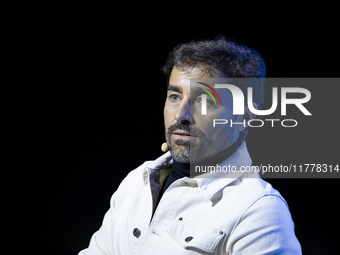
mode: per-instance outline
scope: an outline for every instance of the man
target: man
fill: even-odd
[[[172,52],[163,70],[169,77],[169,81],[164,111],[164,119],[166,143],[162,145],[162,151],[170,150],[154,161],[148,161],[129,173],[112,197],[111,206],[104,218],[102,226],[92,237],[88,248],[78,254],[142,254],[148,255],[155,254],[163,255],[196,254],[301,254],[301,247],[294,233],[294,225],[286,202],[279,193],[268,183],[261,179],[256,171],[250,172],[239,171],[242,167],[251,166],[251,160],[246,147],[247,122],[255,117],[245,105],[244,115],[233,115],[232,93],[227,89],[214,89],[213,85],[226,78],[249,78],[257,81],[250,83],[253,89],[253,107],[259,108],[263,100],[263,79],[265,75],[265,63],[257,52],[246,47],[240,46],[223,38],[219,38],[215,40],[201,41],[178,45]],[[220,167],[233,167],[237,172],[220,172],[210,171],[193,176],[190,173],[190,165],[206,165],[218,163]],[[212,125],[212,119],[228,119],[238,124],[232,126],[224,125]],[[203,91],[212,95],[209,102]],[[246,87],[239,83],[240,89],[246,93]],[[202,114],[203,106],[207,108],[207,114]],[[212,102],[214,97],[213,92],[220,99]]]

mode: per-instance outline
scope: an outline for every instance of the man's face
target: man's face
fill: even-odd
[[[242,115],[232,117],[232,96],[228,89],[216,89],[222,101],[222,106],[218,101],[216,106],[212,103],[207,102],[207,115],[202,115],[200,110],[201,106],[202,90],[190,86],[190,78],[216,78],[216,84],[219,78],[226,78],[225,76],[217,74],[212,77],[209,75],[202,75],[199,69],[194,68],[189,72],[181,72],[178,68],[174,67],[171,73],[164,110],[165,134],[172,156],[177,162],[188,163],[208,158],[227,148],[238,140],[239,130],[243,129],[243,126],[239,127],[227,125],[217,125],[213,128],[213,119],[224,119],[236,121],[242,121]],[[207,89],[203,85],[197,84],[197,87],[201,87]],[[213,87],[215,84],[208,84]]]

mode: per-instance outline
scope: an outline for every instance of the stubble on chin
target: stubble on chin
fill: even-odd
[[[233,142],[234,134],[235,130],[225,129],[220,130],[212,135],[208,140],[206,135],[200,130],[195,127],[177,122],[169,127],[165,132],[165,136],[167,141],[169,145],[169,149],[174,160],[178,162],[185,163],[193,163],[205,160],[217,154],[221,151],[229,147]],[[190,133],[191,136],[189,140],[177,138],[176,140],[173,136],[173,133],[177,130],[183,130]]]
[[[211,137],[211,140],[209,140],[204,137],[199,137],[201,138],[194,137],[189,140],[178,139],[174,139],[171,134],[167,134],[167,140],[169,145],[169,149],[174,160],[181,163],[195,163],[201,161],[207,160],[211,157],[217,154],[221,151],[228,148],[232,143],[232,137],[226,132],[222,132],[224,133],[219,136],[216,134]]]
[[[190,163],[190,141],[185,140],[181,139],[174,139],[171,134],[167,135],[167,140],[169,145],[169,149],[171,153],[172,157],[176,162],[185,163]]]
[[[203,148],[205,148],[204,143],[204,139],[195,137],[196,138],[190,138],[190,140],[179,139],[175,139],[170,136],[172,135],[169,135],[167,139],[169,145],[169,149],[174,160],[181,163],[185,163],[189,164],[191,162],[195,162],[199,160],[203,157],[204,157],[205,151],[204,153]]]

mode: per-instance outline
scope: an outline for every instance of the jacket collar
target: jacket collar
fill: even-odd
[[[236,180],[244,177],[248,174],[245,172],[230,172],[216,171],[214,172],[205,173],[192,178],[184,177],[183,179],[196,182],[198,186],[201,190],[205,197],[207,201],[211,199],[216,192],[227,186]],[[226,170],[229,166],[237,170],[240,170],[242,166],[251,166],[252,161],[248,152],[245,140],[242,143],[233,154],[224,161],[219,164],[221,168],[225,167]],[[173,160],[169,151],[155,160],[148,163],[144,169],[144,182],[147,183],[149,175],[153,175],[153,172],[159,172],[160,170],[172,168]]]

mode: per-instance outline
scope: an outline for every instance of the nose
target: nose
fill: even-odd
[[[175,115],[175,119],[179,122],[183,124],[190,124],[192,121],[192,117],[190,113],[190,100],[186,100],[188,101],[183,101],[179,106],[177,110]]]

